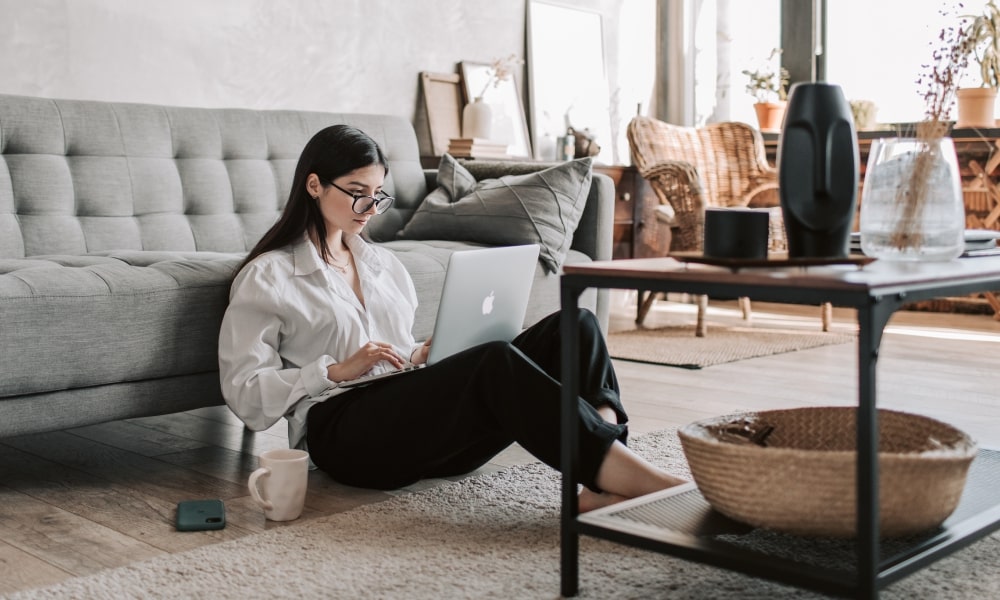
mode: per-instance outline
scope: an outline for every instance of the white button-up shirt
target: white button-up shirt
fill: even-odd
[[[327,366],[345,360],[368,341],[389,342],[405,360],[418,346],[411,333],[417,301],[414,286],[405,268],[390,251],[370,244],[355,235],[345,234],[345,242],[353,253],[365,304],[361,303],[346,280],[323,261],[309,238],[283,248],[262,254],[246,266],[234,280],[219,339],[219,358],[222,393],[229,407],[253,431],[265,430],[284,416],[288,422],[289,446],[305,449],[306,413],[311,406],[344,391],[327,378]],[[385,360],[372,368],[372,374],[392,368]]]

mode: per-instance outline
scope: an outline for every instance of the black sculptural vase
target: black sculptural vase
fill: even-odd
[[[840,87],[826,83],[796,83],[791,89],[778,147],[779,193],[790,258],[842,258],[848,255],[850,234],[856,209],[859,177],[859,158],[854,121],[849,106]]]

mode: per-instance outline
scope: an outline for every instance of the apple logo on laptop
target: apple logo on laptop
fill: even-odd
[[[492,311],[495,297],[493,289],[490,293],[483,301],[482,306],[482,311],[483,315],[489,315]]]

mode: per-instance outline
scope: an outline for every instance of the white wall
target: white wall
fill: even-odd
[[[526,0],[0,0],[0,93],[189,106],[295,109],[396,114],[414,121],[424,150],[430,147],[419,92],[420,71],[455,73],[460,60],[485,63],[512,53],[525,57]],[[603,13],[605,20],[604,45],[612,82],[616,76],[618,15],[625,0],[554,0]],[[523,102],[526,98],[525,71],[515,77]],[[580,43],[601,43],[581,38]]]
[[[524,52],[525,0],[0,0],[0,89],[1,93],[213,107],[278,108],[390,113],[411,118],[416,108],[419,71],[453,72],[460,60],[487,62],[498,56]]]

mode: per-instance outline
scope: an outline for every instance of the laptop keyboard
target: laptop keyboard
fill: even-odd
[[[381,373],[373,375],[366,375],[355,379],[339,382],[338,387],[343,388],[355,387],[369,384],[380,380],[389,378],[420,369],[426,366],[425,364],[415,365],[411,364],[398,370]]]

